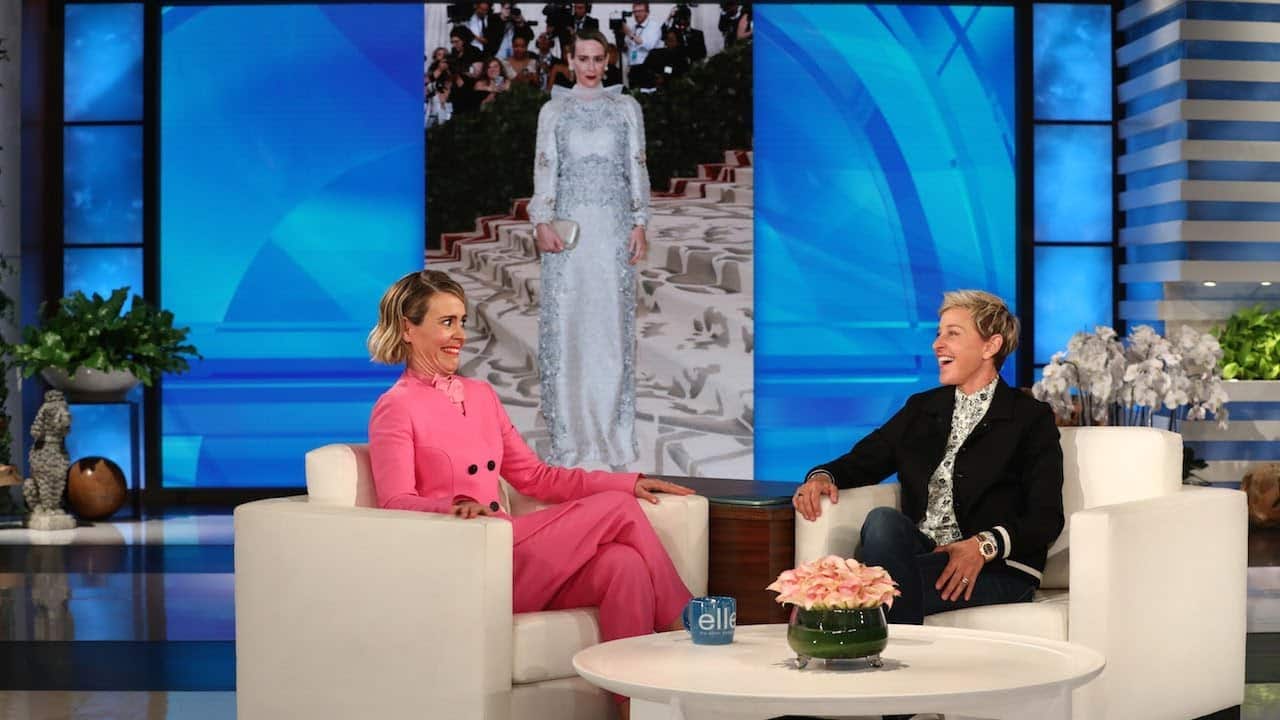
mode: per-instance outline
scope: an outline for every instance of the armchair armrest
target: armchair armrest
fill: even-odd
[[[810,522],[797,512],[795,516],[795,560],[797,564],[833,554],[851,558],[858,546],[861,528],[869,512],[876,507],[886,506],[898,508],[900,501],[900,486],[896,483],[867,486],[839,491],[839,502],[834,504],[824,496],[821,500],[821,514],[817,520]]]
[[[505,717],[508,708],[512,661],[512,530],[508,521],[486,518],[462,520],[446,515],[315,504],[298,497],[251,502],[235,509],[237,692],[238,717],[249,720],[284,717],[410,717],[453,717],[464,718]]]
[[[709,553],[709,504],[705,497],[695,495],[685,496],[658,494],[660,501],[657,505],[641,500],[637,500],[645,512],[661,542],[671,558],[680,577],[691,593],[696,597],[707,593]]]
[[[1104,653],[1108,665],[1097,679],[1076,691],[1076,717],[1139,718],[1197,717],[1243,703],[1247,588],[1247,520],[1245,495],[1235,490],[1188,488],[1171,495],[1089,509],[1073,514],[1070,532],[1070,639]]]

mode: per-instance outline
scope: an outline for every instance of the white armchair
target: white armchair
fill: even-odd
[[[512,614],[512,530],[509,522],[490,518],[463,520],[442,514],[376,509],[367,446],[329,444],[306,455],[308,495],[252,502],[235,508],[235,590],[238,718],[247,720],[287,717],[330,718],[585,719],[610,717],[614,710],[606,694],[577,677],[570,660],[577,651],[600,641],[594,609]],[[641,503],[686,585],[696,595],[706,593],[708,565],[708,506],[705,497],[662,496],[660,504]],[[528,512],[537,505],[503,485],[513,515]]]
[[[1073,695],[1074,717],[1081,720],[1194,718],[1241,704],[1243,698],[1246,624],[1247,521],[1245,496],[1238,491],[1185,487],[1181,483],[1182,437],[1149,427],[1063,428],[1065,529],[1051,548],[1044,581],[1033,602],[950,611],[925,618],[925,624],[1011,632],[1081,643],[1104,654],[1108,665],[1101,675]],[[796,561],[806,561],[826,554],[853,555],[866,514],[876,506],[898,506],[898,485],[881,485],[841,491],[839,504],[823,499],[823,514],[813,523],[796,514]]]

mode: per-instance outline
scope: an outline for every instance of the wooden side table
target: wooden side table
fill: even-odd
[[[775,594],[765,589],[781,572],[794,567],[794,511],[790,500],[798,485],[793,483],[697,478],[668,478],[695,489],[709,500],[709,559],[708,594],[732,596],[736,599],[738,625],[765,624],[787,622],[788,612],[774,601]]]

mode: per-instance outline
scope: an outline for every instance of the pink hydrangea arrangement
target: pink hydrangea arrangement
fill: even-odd
[[[896,583],[883,567],[863,565],[856,560],[831,555],[814,561],[803,563],[794,569],[785,571],[766,589],[779,593],[776,601],[780,604],[790,603],[807,609],[838,609],[873,608],[883,605],[891,608],[894,597],[901,595]]]

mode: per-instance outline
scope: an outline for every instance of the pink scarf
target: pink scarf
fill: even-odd
[[[452,403],[461,411],[463,407],[464,397],[464,388],[462,383],[456,375],[437,375],[433,376],[430,382],[432,386],[446,395]]]

